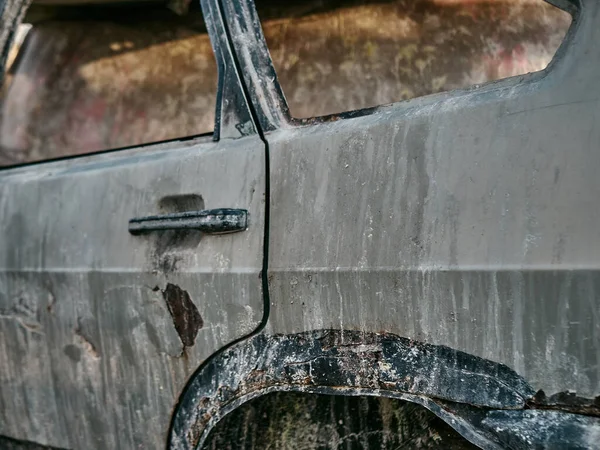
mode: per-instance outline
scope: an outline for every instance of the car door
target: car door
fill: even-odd
[[[588,399],[600,395],[600,313],[598,264],[600,251],[597,199],[600,193],[598,138],[598,77],[600,73],[598,41],[600,5],[594,0],[552,2],[574,14],[574,23],[551,65],[543,71],[465,90],[459,90],[330,117],[301,120],[291,119],[253,7],[226,5],[244,75],[269,147],[271,195],[269,273],[271,308],[266,332],[286,335],[314,330],[353,330],[366,333],[389,333],[419,342],[444,346],[511,368],[534,388],[550,394],[572,391]]]
[[[265,223],[266,167],[265,150],[248,109],[220,19],[213,15],[213,1],[203,1],[204,14],[220,71],[215,133],[209,136],[1,169],[0,179],[0,435],[59,448],[163,448],[172,410],[187,378],[215,351],[256,330],[263,318],[262,270]],[[201,221],[202,231],[181,229],[193,221]]]

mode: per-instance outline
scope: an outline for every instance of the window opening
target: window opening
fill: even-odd
[[[296,0],[283,4],[274,0],[256,0],[264,33],[278,77],[293,117],[304,118],[326,115],[381,105],[444,91],[479,85],[486,82],[542,70],[548,65],[564,38],[572,20],[571,15],[541,0]]]
[[[214,125],[217,78],[217,69],[210,41],[198,6],[182,17],[162,6],[136,5],[127,6],[96,5],[56,6],[32,6],[25,20],[30,22],[28,33],[10,67],[0,94],[0,166],[17,164],[211,133]]]

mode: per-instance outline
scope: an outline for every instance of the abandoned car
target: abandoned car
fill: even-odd
[[[0,447],[20,449],[273,449],[425,448],[461,449],[600,448],[600,62],[600,3],[596,0],[295,0],[290,2],[231,0],[132,2],[114,5],[102,0],[0,0],[0,266]]]

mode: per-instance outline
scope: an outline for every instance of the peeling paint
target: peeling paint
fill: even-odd
[[[35,306],[29,302],[26,297],[21,296],[8,308],[0,308],[0,320],[15,320],[25,331],[39,335],[45,335],[43,327],[37,317],[37,310]]]
[[[185,348],[194,345],[197,334],[204,324],[203,320],[197,308],[192,301],[187,291],[183,290],[178,286],[170,283],[168,283],[166,287],[162,292],[165,301],[172,318],[176,330]]]
[[[527,406],[532,409],[539,409],[556,410],[560,411],[593,416],[600,417],[600,396],[590,399],[578,396],[573,392],[561,392],[547,397],[541,389],[527,402]]]
[[[81,345],[86,352],[90,355],[95,358],[99,358],[101,356],[98,352],[96,347],[92,341],[90,337],[88,337],[82,327],[81,321],[79,318],[77,327],[75,330],[75,334],[79,339]]]

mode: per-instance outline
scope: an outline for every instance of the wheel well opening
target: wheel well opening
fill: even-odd
[[[222,418],[210,432],[202,447],[203,450],[246,450],[263,448],[312,450],[321,449],[434,449],[469,450],[478,448],[464,438],[441,419],[421,405],[397,399],[371,396],[352,396],[285,391],[268,393],[245,403]]]

